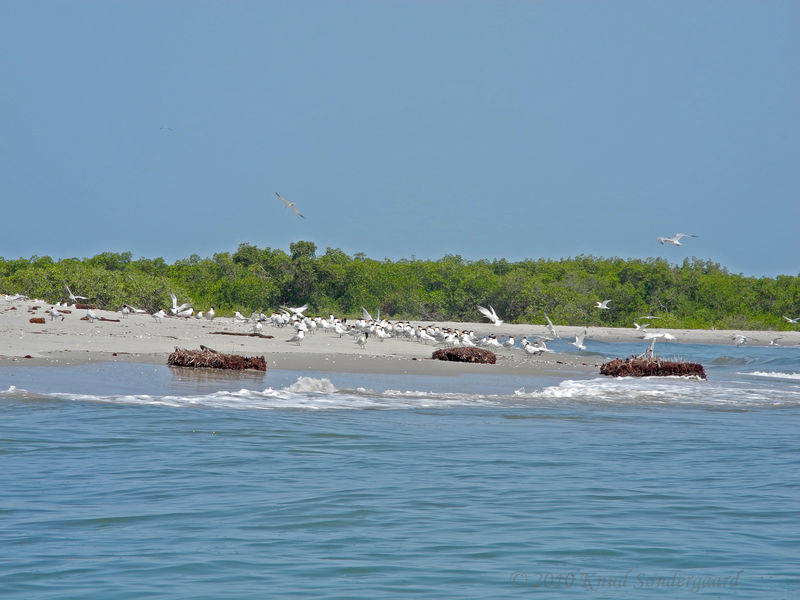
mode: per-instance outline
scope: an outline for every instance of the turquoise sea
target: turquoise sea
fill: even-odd
[[[661,344],[660,351],[704,363],[709,380],[666,378],[619,380],[590,375],[565,379],[490,375],[430,377],[271,371],[266,374],[208,374],[141,364],[105,363],[61,368],[0,367],[0,598],[68,599],[409,598],[740,598],[795,599],[800,589],[800,349]],[[602,356],[625,356],[642,350],[639,345],[590,343],[590,350]]]

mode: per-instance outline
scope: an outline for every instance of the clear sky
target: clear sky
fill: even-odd
[[[663,256],[676,263],[695,255],[751,276],[800,273],[800,4],[795,0],[568,0],[206,1],[0,0],[0,257],[87,257],[105,251],[130,251],[137,257],[175,259],[235,250],[241,241],[286,250],[299,239],[378,259],[433,258],[460,253],[465,259],[594,256],[632,258]],[[679,247],[658,245],[656,238],[680,232],[698,234]],[[278,201],[275,192],[294,202],[306,218],[300,219]]]

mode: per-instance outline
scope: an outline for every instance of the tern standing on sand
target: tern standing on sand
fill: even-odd
[[[295,214],[304,219],[304,217],[296,208],[294,200],[290,202],[284,199],[280,194],[276,192],[276,195],[280,201],[282,201],[286,206],[286,208],[291,208]]]

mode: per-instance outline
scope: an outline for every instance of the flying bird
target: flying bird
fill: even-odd
[[[72,301],[74,303],[78,300],[86,300],[89,298],[82,296],[73,294],[70,289],[65,283],[64,286],[69,296],[69,297]]]
[[[297,214],[299,217],[304,218],[304,217],[296,208],[295,203],[294,201],[290,202],[284,199],[281,195],[276,192],[276,195],[280,201],[282,201],[286,206],[286,208],[291,208],[295,214]]]
[[[587,333],[585,329],[584,332],[580,334],[575,336],[575,342],[568,342],[579,350],[587,350],[584,344],[584,340]]]
[[[494,308],[490,305],[488,309],[478,305],[477,307],[480,312],[497,326],[501,325],[504,322],[498,316]]]
[[[559,338],[553,323],[546,313],[544,315],[547,321],[547,328],[550,333],[553,337],[554,338]]]
[[[666,243],[678,246],[682,245],[679,240],[684,237],[698,237],[697,235],[691,234],[680,233],[676,233],[672,238],[660,237],[657,238],[658,242],[662,245]]]
[[[308,309],[308,305],[305,304],[299,307],[295,307],[281,306],[282,309],[289,311],[295,315],[299,317],[304,317],[303,313]]]
[[[595,308],[604,309],[610,309],[609,305],[607,304],[612,300],[605,300],[601,302],[596,302],[595,307]]]
[[[731,338],[737,347],[738,347],[747,343],[749,339],[747,336],[740,334],[733,334],[735,335],[731,335]]]
[[[192,303],[185,303],[178,306],[177,302],[177,298],[174,292],[170,291],[170,295],[172,303],[170,310],[173,315],[177,315],[182,312],[187,310],[187,309],[192,307]],[[184,314],[180,316],[185,316]]]
[[[800,317],[795,318],[793,319],[783,315],[783,319],[786,320],[787,323],[791,323],[796,324],[799,322],[800,322]]]

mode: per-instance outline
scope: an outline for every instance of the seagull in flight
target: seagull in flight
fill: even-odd
[[[276,192],[276,195],[280,201],[282,201],[286,206],[286,208],[291,208],[295,214],[297,214],[299,217],[304,218],[304,217],[296,208],[295,203],[294,201],[290,202],[284,199],[280,194]]]
[[[557,333],[553,323],[546,313],[544,315],[547,321],[547,328],[550,333],[553,337],[554,338],[559,338],[559,335]]]
[[[676,233],[672,238],[660,237],[657,238],[658,242],[663,245],[663,244],[668,243],[673,245],[678,246],[682,245],[679,240],[684,237],[698,237],[697,235],[691,234],[680,233]]]
[[[170,295],[172,303],[172,307],[170,309],[173,315],[177,315],[182,312],[187,310],[187,309],[192,307],[192,303],[185,303],[178,306],[177,301],[177,297],[174,292],[170,291]]]
[[[299,307],[295,307],[281,306],[282,309],[289,311],[295,315],[299,317],[304,317],[303,313],[308,309],[307,303]]]
[[[641,335],[641,339],[648,340],[653,340],[657,339],[662,338],[667,341],[673,341],[677,339],[674,335],[664,332],[646,331],[642,337]]]
[[[612,300],[605,300],[601,302],[596,302],[595,307],[595,308],[604,309],[610,309],[609,305],[607,304]]]
[[[735,335],[731,335],[731,338],[737,347],[747,343],[749,339],[748,337],[742,334],[733,334]]]
[[[800,317],[798,317],[793,319],[783,315],[783,319],[786,320],[787,323],[791,323],[796,324],[800,322]]]
[[[585,329],[584,332],[580,334],[575,336],[575,342],[568,342],[579,350],[587,350],[584,344],[584,340],[587,333]]]
[[[69,296],[73,303],[77,302],[77,300],[88,300],[88,298],[83,296],[73,294],[70,289],[65,283],[64,286]]]
[[[497,326],[501,325],[504,322],[498,316],[494,308],[490,305],[488,309],[479,305],[477,307],[480,312]]]

